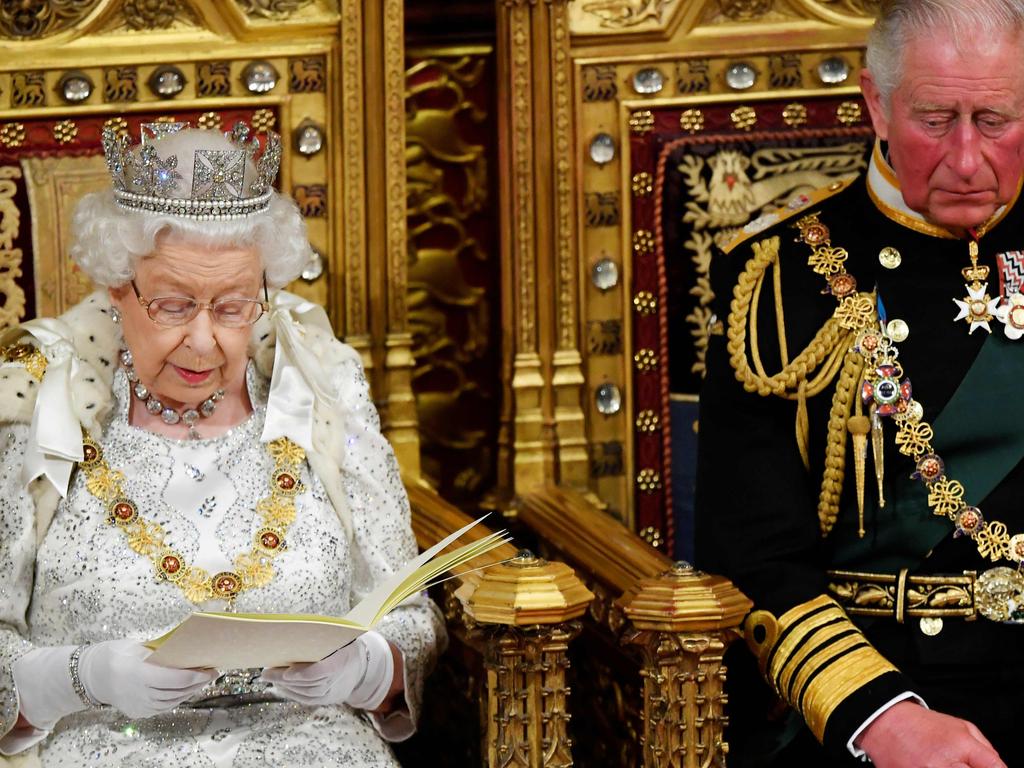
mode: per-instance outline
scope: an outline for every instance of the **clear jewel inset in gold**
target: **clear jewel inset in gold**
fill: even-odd
[[[111,468],[104,458],[102,447],[85,432],[83,439],[83,460],[80,465],[85,474],[86,490],[105,505],[108,513],[107,523],[123,531],[131,550],[152,560],[157,580],[176,584],[189,602],[197,604],[213,599],[226,599],[230,606],[241,591],[268,585],[274,577],[273,558],[286,548],[286,532],[296,516],[295,497],[303,490],[299,473],[306,454],[302,448],[285,437],[266,444],[275,464],[269,476],[269,493],[255,505],[260,521],[251,550],[234,558],[234,571],[220,572],[212,576],[204,569],[187,563],[183,556],[166,542],[166,533],[160,524],[143,519],[136,503],[125,494],[123,487],[124,473]]]

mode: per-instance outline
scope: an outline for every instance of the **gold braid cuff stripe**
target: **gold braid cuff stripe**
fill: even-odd
[[[923,407],[910,396],[910,384],[898,359],[898,347],[880,325],[874,294],[854,293],[857,285],[844,269],[845,249],[831,247],[829,228],[819,221],[819,213],[815,212],[803,217],[793,225],[800,233],[798,240],[812,248],[808,263],[815,272],[827,277],[830,292],[840,301],[830,322],[837,322],[856,337],[849,350],[864,360],[863,376],[865,399],[873,392],[873,408],[882,417],[891,415],[897,426],[895,441],[898,451],[916,462],[914,477],[924,483],[928,491],[927,504],[934,514],[948,517],[956,527],[957,535],[966,535],[973,539],[980,554],[994,562],[1004,559],[1020,564],[1024,563],[1024,534],[1011,535],[1002,521],[986,521],[979,508],[970,505],[964,500],[965,488],[960,482],[946,476],[944,463],[932,447],[933,427],[923,419]],[[843,254],[842,258],[833,257],[837,250]],[[836,291],[837,280],[843,289]]]
[[[818,740],[823,740],[828,718],[847,697],[879,676],[898,670],[874,649],[836,601],[825,594],[791,609],[777,619],[768,611],[756,611],[749,616],[744,626],[747,642],[758,657],[762,673],[781,698],[801,714]]]
[[[305,456],[304,450],[285,437],[268,443],[268,449],[275,462],[269,478],[269,493],[257,503],[256,510],[261,519],[251,550],[234,558],[234,571],[223,571],[212,576],[204,569],[187,563],[181,554],[166,543],[164,529],[157,523],[143,519],[135,502],[128,498],[123,489],[124,474],[112,469],[105,460],[101,446],[84,432],[82,468],[87,490],[104,505],[108,513],[107,523],[123,531],[131,549],[152,561],[157,581],[176,584],[189,602],[198,604],[211,599],[224,599],[231,603],[241,591],[268,585],[275,575],[271,560],[286,547],[285,535],[296,514],[295,498],[303,489],[298,473]]]

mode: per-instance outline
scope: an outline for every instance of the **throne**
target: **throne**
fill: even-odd
[[[751,605],[727,580],[693,570],[692,507],[698,396],[706,341],[721,320],[710,315],[709,261],[747,222],[811,189],[862,171],[872,135],[856,85],[874,0],[504,0],[494,4],[494,45],[405,46],[402,0],[164,0],[37,1],[0,11],[0,325],[63,311],[90,289],[67,259],[66,230],[73,199],[106,180],[98,138],[104,126],[136,132],[139,122],[186,119],[211,127],[241,120],[282,134],[286,148],[279,185],[299,202],[316,253],[293,290],[328,307],[337,334],[361,352],[386,429],[407,479],[417,536],[424,547],[465,524],[468,509],[490,508],[529,553],[506,547],[492,558],[512,562],[459,577],[438,592],[454,642],[434,679],[424,732],[403,753],[404,764],[723,766],[726,758],[722,655]],[[469,279],[490,258],[498,279]]]

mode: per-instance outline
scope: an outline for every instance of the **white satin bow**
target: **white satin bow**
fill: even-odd
[[[272,299],[271,321],[276,333],[276,347],[274,364],[266,411],[266,419],[261,441],[266,442],[282,437],[288,437],[308,452],[313,450],[314,406],[317,400],[332,406],[339,399],[327,373],[311,352],[307,350],[304,338],[307,327],[319,327],[332,336],[333,331],[323,307],[281,290]]]
[[[38,342],[47,360],[47,367],[36,399],[21,476],[24,486],[43,475],[62,496],[66,496],[73,467],[83,459],[81,425],[73,404],[71,382],[78,370],[78,359],[73,348],[71,328],[61,321],[51,318],[41,318],[21,324],[20,331],[28,331]]]

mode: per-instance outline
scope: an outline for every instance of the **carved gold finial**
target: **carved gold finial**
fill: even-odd
[[[699,632],[735,628],[754,605],[726,578],[707,574],[684,562],[678,562],[658,577],[642,579],[618,600],[626,614],[638,629],[675,632]]]
[[[552,563],[536,557],[527,550],[523,550],[509,563],[493,566],[485,571],[478,585],[468,599],[468,606],[473,617],[479,623],[521,626],[562,623],[581,616],[593,599],[593,594],[587,589],[569,566],[563,563]]]

